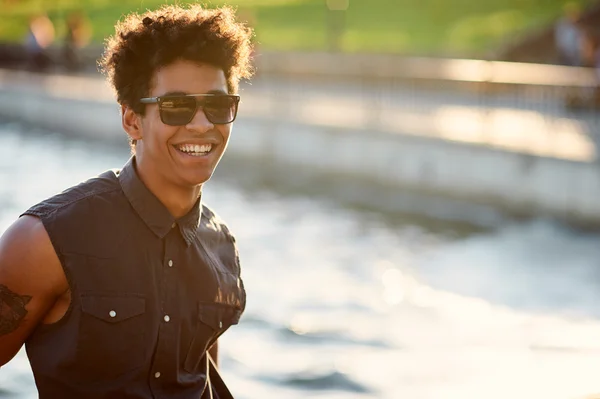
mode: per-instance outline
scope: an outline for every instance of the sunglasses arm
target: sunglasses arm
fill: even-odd
[[[140,99],[140,103],[147,104],[155,103],[159,102],[159,97],[152,97],[148,98],[142,98]]]

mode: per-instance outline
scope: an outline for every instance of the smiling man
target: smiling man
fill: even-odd
[[[236,21],[230,8],[207,10],[195,5],[188,8],[167,6],[143,15],[132,14],[116,26],[116,34],[109,39],[101,65],[115,91],[121,108],[122,124],[129,137],[133,156],[120,172],[109,171],[38,204],[26,211],[0,238],[0,365],[7,363],[25,343],[40,398],[231,398],[216,368],[218,337],[239,319],[246,302],[235,241],[224,223],[201,201],[202,186],[211,177],[227,146],[239,105],[238,81],[250,77],[251,30]]]

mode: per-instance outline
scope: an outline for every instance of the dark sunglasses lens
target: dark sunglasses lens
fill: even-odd
[[[163,123],[176,126],[181,125],[185,125],[191,121],[196,111],[196,100],[192,97],[176,97],[172,98],[164,98],[160,105],[160,113]]]
[[[211,123],[220,124],[225,124],[230,123],[235,119],[237,111],[237,97],[231,96],[220,95],[213,97],[209,97],[203,100],[203,109],[207,117]]]

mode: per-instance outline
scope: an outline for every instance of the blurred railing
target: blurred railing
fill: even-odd
[[[389,55],[314,53],[276,53],[259,51],[255,56],[256,80],[244,94],[243,110],[252,116],[276,121],[418,136],[441,139],[508,150],[525,154],[588,162],[596,159],[597,147],[600,143],[600,127],[598,78],[592,69],[550,65],[474,60],[411,58]],[[91,72],[101,51],[100,47],[89,47],[81,53]],[[53,59],[60,59],[60,49],[54,48]],[[13,46],[12,54],[19,54],[19,47]]]
[[[385,132],[441,139],[507,150],[525,154],[588,162],[595,160],[600,137],[600,101],[597,79],[592,69],[549,65],[471,60],[432,59],[340,54],[265,54],[257,56],[257,82],[253,83],[252,98],[244,103],[256,114],[286,115],[287,121],[377,132]]]
[[[392,55],[341,54],[321,53],[260,53],[256,58],[257,70],[258,74],[273,74],[303,76],[315,76],[359,79],[368,78],[390,80],[400,79],[487,83],[500,84],[584,87],[593,87],[599,84],[593,69],[543,64],[532,64],[496,61],[454,59],[410,58]]]
[[[328,53],[265,52],[258,49],[255,58],[255,63],[258,75],[266,75],[315,76],[348,79],[411,79],[456,82],[467,82],[500,84],[587,87],[598,86],[598,80],[592,69],[543,64],[533,64],[498,61],[407,57],[396,55]],[[17,65],[25,63],[26,53],[21,45],[10,43],[0,43],[0,63]],[[94,67],[102,51],[101,46],[89,46],[80,50],[82,60],[85,65]],[[51,47],[50,57],[59,64],[61,63],[61,47]]]

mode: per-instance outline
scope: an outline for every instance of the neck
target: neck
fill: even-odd
[[[140,167],[140,163],[138,158],[136,170],[139,177],[146,186],[158,199],[167,209],[172,216],[177,219],[188,213],[196,203],[201,194],[201,185],[187,187],[174,184],[165,179],[158,171],[152,170],[148,170],[147,165]]]

